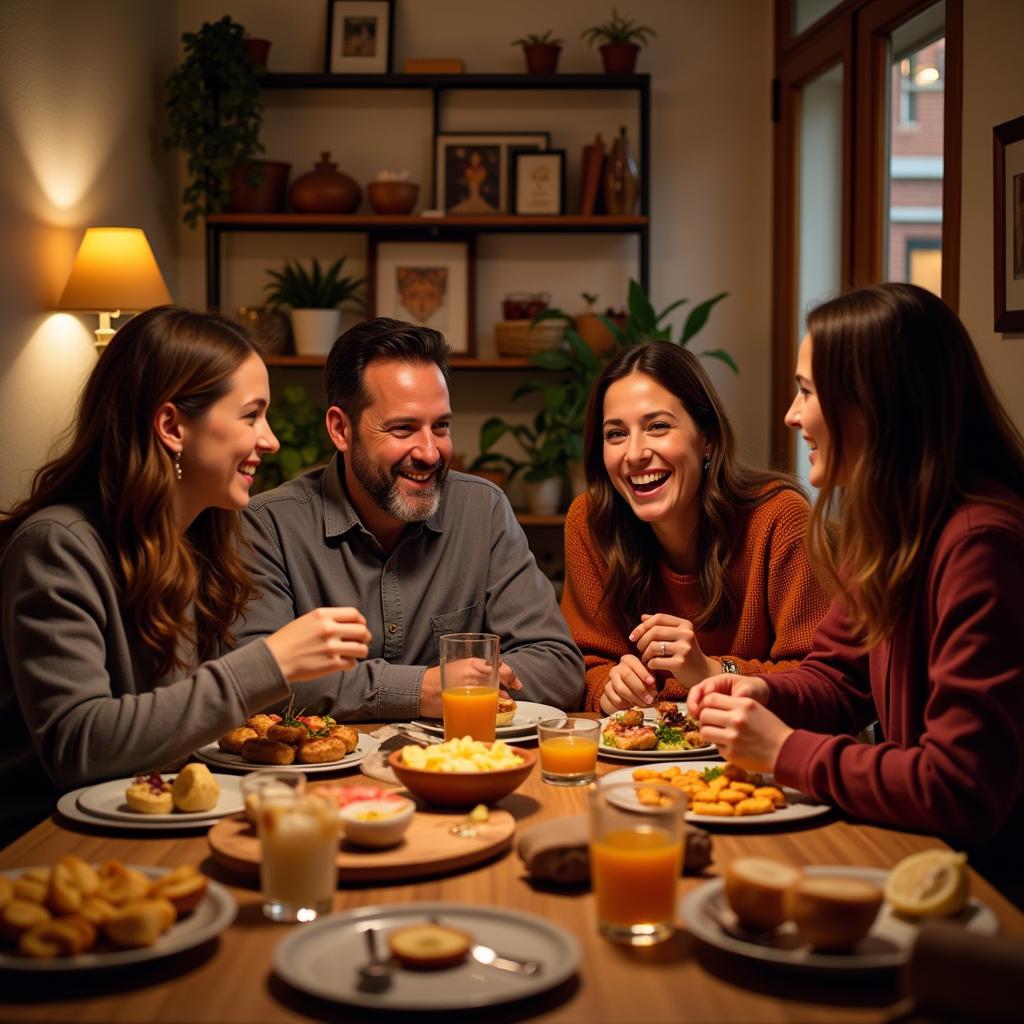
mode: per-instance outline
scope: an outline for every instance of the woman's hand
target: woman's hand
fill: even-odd
[[[608,715],[637,706],[651,705],[655,698],[656,681],[639,658],[633,655],[624,655],[618,664],[612,667],[599,703],[602,710]]]
[[[637,645],[641,660],[649,671],[661,670],[669,673],[683,686],[688,688],[722,669],[718,660],[706,658],[700,648],[692,622],[663,613],[653,615],[642,615],[642,621],[629,636],[629,640]]]
[[[709,678],[690,691],[687,710],[700,720],[702,736],[717,746],[721,755],[728,761],[749,771],[774,771],[779,751],[793,730],[767,708],[768,686],[763,679],[725,674]]]
[[[348,607],[322,607],[307,613],[267,637],[266,642],[288,682],[299,682],[318,678],[328,674],[353,668],[357,660],[368,657],[368,643],[373,638],[366,626],[366,619],[357,609]]]

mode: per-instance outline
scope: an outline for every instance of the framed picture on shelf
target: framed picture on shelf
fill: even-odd
[[[510,210],[508,194],[510,153],[511,149],[535,151],[546,150],[549,144],[549,133],[442,133],[435,137],[435,206],[449,214],[499,214]]]
[[[995,330],[1001,332],[1024,331],[1024,115],[993,127],[994,186],[994,244]]]
[[[444,335],[454,354],[473,355],[475,350],[472,309],[473,283],[471,241],[383,241],[371,237],[369,247],[369,306],[374,315],[385,316],[436,329]]]
[[[558,215],[565,212],[565,150],[549,150],[541,152],[528,152],[518,151],[513,155],[510,182],[510,212],[517,214]]]
[[[391,68],[394,0],[328,0],[327,44],[325,60],[325,72],[338,74],[387,74]]]

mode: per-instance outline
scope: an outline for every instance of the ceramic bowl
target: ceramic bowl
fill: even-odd
[[[378,848],[394,846],[399,842],[412,820],[415,809],[414,802],[403,797],[394,797],[387,799],[380,799],[355,801],[340,809],[339,814],[346,839],[357,845]]]
[[[522,760],[521,764],[505,769],[474,772],[443,772],[409,768],[401,762],[401,748],[389,754],[388,763],[401,783],[413,794],[429,804],[448,807],[471,807],[481,803],[493,803],[510,794],[522,784],[532,771],[537,759],[536,751],[518,747],[510,747]]]
[[[367,189],[367,194],[369,202],[374,211],[379,214],[402,215],[410,213],[415,206],[418,198],[419,188],[418,184],[401,181],[376,181],[368,184]]]

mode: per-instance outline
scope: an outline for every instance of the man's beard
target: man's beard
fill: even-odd
[[[372,501],[393,518],[402,522],[422,522],[438,511],[449,468],[449,462],[441,459],[432,466],[411,459],[393,467],[388,471],[368,459],[361,444],[357,441],[350,448],[348,455],[353,473]],[[434,471],[435,475],[428,489],[412,495],[402,493],[398,478],[400,472],[424,473]]]

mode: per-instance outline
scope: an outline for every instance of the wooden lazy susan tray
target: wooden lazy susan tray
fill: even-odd
[[[508,811],[491,808],[488,822],[477,826],[478,835],[474,837],[456,836],[450,831],[451,827],[465,820],[465,813],[451,813],[417,810],[400,844],[381,850],[358,847],[343,838],[338,853],[339,883],[416,877],[443,873],[469,866],[497,854],[510,846],[515,829],[515,819]],[[242,814],[219,820],[208,832],[208,841],[214,858],[230,871],[245,875],[258,875],[261,857],[260,841],[248,819]]]

